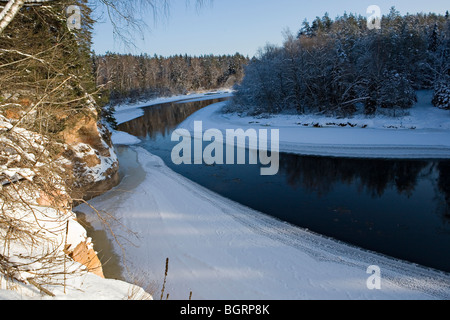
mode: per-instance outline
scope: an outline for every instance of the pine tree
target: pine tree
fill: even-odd
[[[432,102],[435,106],[441,109],[443,109],[450,110],[450,77],[446,77],[446,79],[441,81],[438,81],[436,85],[435,86],[434,96]]]
[[[441,40],[439,45],[436,51],[433,56],[434,58],[434,65],[436,70],[436,74],[434,86],[434,91],[433,104],[437,107],[443,109],[450,109],[450,20],[447,20],[442,32]]]
[[[380,99],[382,108],[391,109],[407,109],[413,106],[417,99],[415,91],[412,87],[410,82],[405,75],[399,73],[394,70],[389,71],[385,70],[383,74],[384,79],[381,86],[380,91]]]
[[[12,74],[8,68],[1,68],[0,73],[0,79],[9,79],[1,85],[1,92],[16,92],[19,86],[23,95],[33,103],[43,100],[32,112],[37,112],[39,116],[34,124],[40,133],[57,134],[66,126],[65,120],[73,119],[73,115],[96,106],[94,92],[97,90],[92,70],[92,64],[90,48],[91,40],[92,21],[89,17],[90,11],[86,4],[88,0],[79,0],[75,3],[82,9],[83,19],[82,30],[70,30],[67,25],[63,9],[71,2],[65,0],[56,3],[43,9],[39,6],[21,8],[21,13],[9,25],[0,36],[0,42],[3,53],[0,59],[0,64],[6,64],[15,61],[22,61],[24,57],[35,57],[26,63],[15,63],[15,70]]]
[[[302,27],[298,33],[298,35],[297,37],[299,38],[303,36],[311,37],[313,34],[312,29],[308,21],[305,19],[302,24]]]
[[[428,50],[432,52],[436,52],[438,48],[439,44],[438,35],[438,26],[439,25],[435,24],[433,30],[433,31],[430,37],[430,42]]]

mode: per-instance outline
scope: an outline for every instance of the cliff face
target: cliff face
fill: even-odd
[[[83,28],[77,31],[67,28],[65,9],[68,1],[58,1],[46,6],[30,6],[23,9],[0,35],[0,150],[0,287],[10,279],[27,283],[29,279],[40,286],[50,278],[51,282],[61,274],[66,274],[66,265],[61,273],[60,262],[69,256],[87,266],[87,270],[96,271],[100,269],[92,243],[77,220],[71,208],[79,201],[89,199],[104,192],[117,184],[119,167],[108,130],[99,123],[96,100],[101,90],[97,88],[92,70],[90,29],[93,22],[90,18],[90,9],[83,0],[75,2],[83,8]]]
[[[19,224],[29,223],[23,231],[26,235],[32,233],[41,234],[51,234],[49,241],[54,248],[50,251],[67,255],[75,262],[85,266],[87,270],[99,276],[104,277],[101,263],[97,256],[91,239],[87,237],[86,230],[77,222],[76,215],[70,210],[77,201],[90,199],[107,191],[119,182],[119,164],[111,140],[111,135],[107,128],[97,122],[97,114],[93,108],[89,113],[84,112],[67,119],[65,129],[59,133],[58,143],[50,143],[46,137],[19,127],[15,128],[14,124],[20,117],[20,111],[0,110],[0,175],[2,195],[0,202],[2,206],[1,218]],[[8,231],[0,227],[0,236],[11,248]],[[9,251],[10,257],[2,258],[15,260],[17,255],[23,255],[21,248],[18,252]],[[58,156],[51,157],[50,148],[59,149]],[[27,281],[26,277],[20,276],[21,271],[16,271],[17,276],[20,280]],[[49,231],[48,224],[55,224],[55,230]],[[16,213],[24,214],[20,218]],[[23,217],[29,220],[25,222]],[[26,254],[32,256],[31,252]]]
[[[66,150],[63,156],[70,161],[68,167],[73,173],[71,195],[73,199],[79,199],[88,200],[100,195],[118,184],[119,180],[119,165],[115,151],[111,141],[111,134],[107,128],[97,121],[97,115],[95,110],[91,110],[91,114],[87,114],[81,113],[72,118],[67,120],[67,127],[60,134],[66,146]]]
[[[95,110],[91,110],[91,114],[80,114],[68,120],[68,124],[65,130],[60,133],[66,146],[66,150],[63,155],[68,161],[66,166],[72,173],[72,177],[70,195],[75,205],[82,200],[89,200],[104,193],[114,187],[119,183],[119,164],[111,139],[111,134],[105,126],[96,121],[97,117]],[[66,248],[66,252],[74,261],[78,262],[87,267],[89,271],[99,276],[104,278],[102,267],[101,263],[89,239],[87,241],[81,242],[75,247]]]
[[[70,192],[71,197],[76,205],[81,199],[86,201],[102,194],[114,187],[119,183],[119,164],[111,139],[111,134],[107,128],[96,120],[98,115],[94,112],[90,115],[82,114],[70,120],[68,126],[61,134],[67,147],[66,151],[64,154],[65,158],[69,160],[68,167],[73,173],[72,188]],[[80,242],[76,247],[66,248],[66,253],[75,261],[87,267],[89,271],[103,278],[104,277],[102,265],[90,241]]]
[[[101,194],[118,184],[119,178],[118,172],[119,165],[111,139],[111,134],[105,126],[98,121],[98,114],[93,102],[89,102],[82,111],[72,112],[63,109],[59,112],[54,111],[48,115],[47,126],[57,133],[49,137],[44,133],[43,137],[59,142],[58,146],[61,150],[57,156],[64,158],[63,167],[70,172],[66,177],[68,190],[73,199],[79,199],[88,200]],[[31,131],[39,132],[34,123],[38,117],[43,117],[37,112],[26,113],[35,105],[26,96],[30,93],[26,91],[18,93],[9,100],[13,101],[6,106],[1,104],[0,114],[13,125],[20,121],[18,127],[30,128]],[[2,97],[0,94],[0,102]]]

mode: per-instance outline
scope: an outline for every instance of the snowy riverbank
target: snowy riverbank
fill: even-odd
[[[229,114],[221,112],[227,102],[218,103],[201,110],[182,123],[179,127],[194,132],[194,121],[203,121],[203,131],[214,128],[224,131],[228,129],[280,129],[280,151],[295,154],[324,156],[378,158],[401,158],[406,159],[427,158],[450,159],[450,114],[448,110],[441,110],[431,105],[431,91],[418,92],[419,102],[405,115],[396,118],[379,115],[375,117],[358,116],[342,119],[313,115],[274,115],[263,117],[242,116],[235,113]]]
[[[0,300],[39,300],[43,299],[66,300],[93,300],[150,299],[151,297],[140,288],[131,284],[116,280],[104,279],[102,269],[91,239],[71,208],[71,200],[65,185],[61,183],[62,177],[58,174],[68,169],[71,162],[63,156],[56,160],[48,158],[48,149],[46,137],[22,128],[14,128],[10,120],[0,115],[0,143],[3,147],[1,154],[0,179],[0,204],[2,208],[0,219],[0,235],[2,240],[0,244]],[[115,159],[115,153],[111,150],[111,155],[102,157],[98,164],[86,171],[97,179],[105,179],[102,174],[110,168]],[[95,155],[94,150],[87,145],[72,145],[73,150],[79,152],[79,158]],[[58,148],[68,148],[68,145],[59,144]],[[51,161],[51,167],[45,167],[50,165],[45,161]]]
[[[194,299],[284,299],[288,300],[303,299],[448,299],[450,295],[450,275],[445,274],[364,251],[311,233],[249,209],[209,191],[174,172],[165,165],[161,159],[138,147],[130,147],[119,152],[125,176],[120,186],[104,195],[93,200],[91,204],[108,212],[120,220],[125,227],[138,235],[131,243],[123,242],[123,248],[132,270],[146,275],[147,279],[163,282],[165,258],[170,258],[169,274],[166,289],[172,299],[187,299],[192,290]],[[366,272],[369,265],[379,265],[382,273],[382,290],[369,290],[365,284],[369,276]],[[90,209],[82,205],[77,210],[87,213]],[[127,236],[126,232],[117,229],[117,236]],[[95,225],[95,218],[88,214],[91,223]]]

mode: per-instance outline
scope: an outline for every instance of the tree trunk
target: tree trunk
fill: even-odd
[[[8,26],[20,10],[24,5],[25,4],[25,0],[9,0],[5,7],[0,14],[0,33],[1,35],[4,29]]]
[[[45,3],[55,1],[53,0],[9,0],[5,7],[4,8],[0,13],[0,35],[4,30],[10,23],[15,17],[20,10],[25,4],[30,5],[40,5]]]
[[[17,14],[24,5],[25,4],[25,0],[10,0],[6,5],[0,14],[0,35],[3,31],[7,27]]]

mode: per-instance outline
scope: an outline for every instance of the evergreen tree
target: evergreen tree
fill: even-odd
[[[438,49],[439,44],[438,37],[438,26],[439,25],[435,24],[433,30],[433,31],[430,38],[430,42],[428,50],[432,52],[436,52]]]
[[[8,26],[0,36],[2,54],[0,60],[1,65],[12,63],[16,66],[14,72],[7,68],[0,68],[0,79],[8,79],[1,83],[1,94],[19,91],[18,95],[36,105],[33,111],[38,114],[33,123],[28,118],[30,129],[37,130],[43,134],[58,134],[76,114],[83,112],[87,109],[97,107],[96,85],[92,69],[92,62],[90,49],[91,45],[92,20],[90,16],[91,11],[87,4],[87,0],[79,0],[75,2],[81,9],[83,22],[81,30],[69,30],[64,15],[64,9],[74,1],[63,0],[49,6],[44,10],[39,6],[26,7],[22,8],[21,12]],[[28,63],[17,63],[23,61]]]
[[[437,107],[443,109],[450,110],[450,77],[446,77],[445,79],[437,82],[435,86],[435,89],[433,98],[432,103]]]
[[[440,43],[436,50],[434,54],[435,60],[434,67],[436,71],[436,75],[434,85],[434,91],[433,104],[437,107],[443,109],[450,109],[450,20],[447,19],[442,31],[439,41]]]

